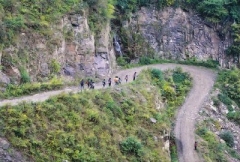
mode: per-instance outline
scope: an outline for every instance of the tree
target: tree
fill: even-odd
[[[197,8],[200,13],[205,16],[206,16],[207,20],[214,23],[218,23],[222,20],[228,15],[228,11],[227,10],[224,6],[224,0],[205,0],[201,2]]]

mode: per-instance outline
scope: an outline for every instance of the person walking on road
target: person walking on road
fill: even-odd
[[[196,140],[194,144],[194,149],[197,150],[197,146],[198,144]]]
[[[110,79],[109,77],[108,82],[109,88],[111,85],[111,77]]]
[[[88,87],[89,89],[90,87],[91,82],[89,78],[86,83]]]
[[[90,80],[90,89],[94,89],[94,84],[93,80]]]
[[[125,81],[128,82],[128,75],[125,76]]]
[[[80,83],[80,90],[82,91],[84,88],[84,79],[82,79]]]
[[[133,81],[135,81],[137,72],[134,72],[133,79]]]
[[[122,81],[120,77],[118,79],[118,84],[121,84],[121,80]]]
[[[105,88],[106,82],[106,80],[104,78],[102,82],[103,88]]]
[[[115,85],[118,85],[118,80],[120,79],[116,76],[115,75],[114,81]]]

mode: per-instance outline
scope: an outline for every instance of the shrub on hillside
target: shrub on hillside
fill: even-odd
[[[227,115],[227,117],[228,119],[233,121],[240,125],[240,111],[235,111],[237,112],[229,112]]]
[[[60,63],[56,60],[54,60],[56,59],[52,60],[50,65],[51,71],[52,73],[56,74],[60,72],[61,68],[61,67]]]
[[[160,80],[163,80],[163,74],[161,70],[156,69],[152,69],[151,72],[153,78],[156,78]]]
[[[128,138],[120,143],[120,147],[122,152],[125,154],[133,154],[137,156],[141,156],[141,150],[143,146],[142,145],[135,137],[128,137]]]
[[[126,66],[128,64],[126,60],[122,57],[118,57],[117,60],[117,64],[121,66]]]
[[[227,98],[227,97],[235,101],[240,107],[240,74],[240,70],[239,69],[236,69],[232,70],[225,70],[221,71],[218,75],[217,82],[216,86],[220,88],[225,95],[223,99],[226,99],[222,102],[227,105],[231,104],[227,101],[228,102],[224,103]]]
[[[30,82],[30,77],[26,69],[24,68],[20,68],[21,82],[21,83],[25,83]]]
[[[229,147],[233,147],[234,145],[234,139],[233,134],[229,131],[225,131],[226,132],[222,132],[220,135],[220,136],[226,143]]]

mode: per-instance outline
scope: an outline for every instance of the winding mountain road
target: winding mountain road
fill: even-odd
[[[149,68],[156,68],[161,70],[172,69],[177,68],[175,67],[180,67],[191,75],[193,79],[193,86],[181,108],[179,109],[176,120],[175,131],[174,129],[176,139],[178,154],[179,162],[201,162],[197,154],[194,150],[195,134],[195,119],[203,103],[208,96],[213,86],[216,77],[216,73],[209,69],[201,67],[183,65],[175,64],[159,64],[153,65],[139,67],[130,69],[122,70],[111,76],[117,76],[121,77],[124,84],[124,80],[125,75],[129,75],[129,81],[132,81],[133,73],[137,72],[138,75],[141,70]],[[20,98],[9,100],[4,100],[0,101],[0,106],[7,104],[16,105],[23,101],[30,102],[40,102],[45,100],[52,96],[59,94],[63,92],[78,92],[80,88],[74,87],[69,87],[71,88],[66,88],[62,90],[50,91],[37,94],[30,96],[25,96]],[[101,82],[95,85],[96,89],[102,88]]]

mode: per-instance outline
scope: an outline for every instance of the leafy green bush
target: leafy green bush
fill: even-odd
[[[219,107],[221,102],[220,101],[217,97],[215,97],[211,100],[213,100],[213,104],[214,106]]]
[[[188,59],[190,60],[182,61],[178,61],[178,63],[182,64],[193,65],[198,66],[202,66],[210,68],[217,68],[219,64],[219,62],[214,60],[208,59],[210,60],[204,61],[200,61],[193,59]]]
[[[139,60],[139,64],[142,65],[147,65],[155,63],[154,62],[154,60],[148,57],[144,56],[142,57],[140,57]]]
[[[224,70],[219,72],[217,80],[216,86],[221,89],[221,90],[224,94],[224,96],[222,96],[223,103],[227,105],[228,105],[232,104],[229,98],[234,101],[240,106],[240,70],[238,69],[234,69],[232,70]]]
[[[163,74],[161,70],[157,69],[152,69],[151,72],[152,77],[160,80],[163,80]]]
[[[118,57],[117,60],[117,64],[121,66],[126,66],[128,64],[126,60],[125,61],[124,57]]]
[[[228,119],[233,121],[240,125],[240,111],[235,111],[237,112],[229,112],[227,115],[227,117]]]
[[[128,138],[120,143],[120,147],[122,152],[125,154],[134,154],[136,156],[141,156],[141,151],[143,150],[141,150],[143,147],[141,143],[134,137],[128,137]]]
[[[107,102],[106,104],[106,108],[110,110],[111,110],[115,117],[117,117],[121,119],[123,117],[123,113],[120,107],[118,106],[117,105],[115,102]]]
[[[233,134],[229,131],[225,131],[223,132],[219,135],[226,143],[229,147],[233,147],[234,145],[234,139]]]
[[[187,77],[186,73],[183,73],[181,69],[182,68],[178,69],[175,71],[174,71],[173,75],[173,79],[174,83],[178,84],[181,83],[187,79]]]
[[[233,111],[232,105],[232,101],[231,100],[227,95],[223,94],[218,94],[218,96],[219,100],[227,106],[229,111]]]
[[[61,68],[61,67],[60,63],[56,60],[54,60],[56,59],[52,60],[50,65],[51,71],[52,73],[56,74],[60,72]]]
[[[22,83],[25,83],[30,82],[30,77],[26,69],[24,68],[20,68],[21,80]]]

